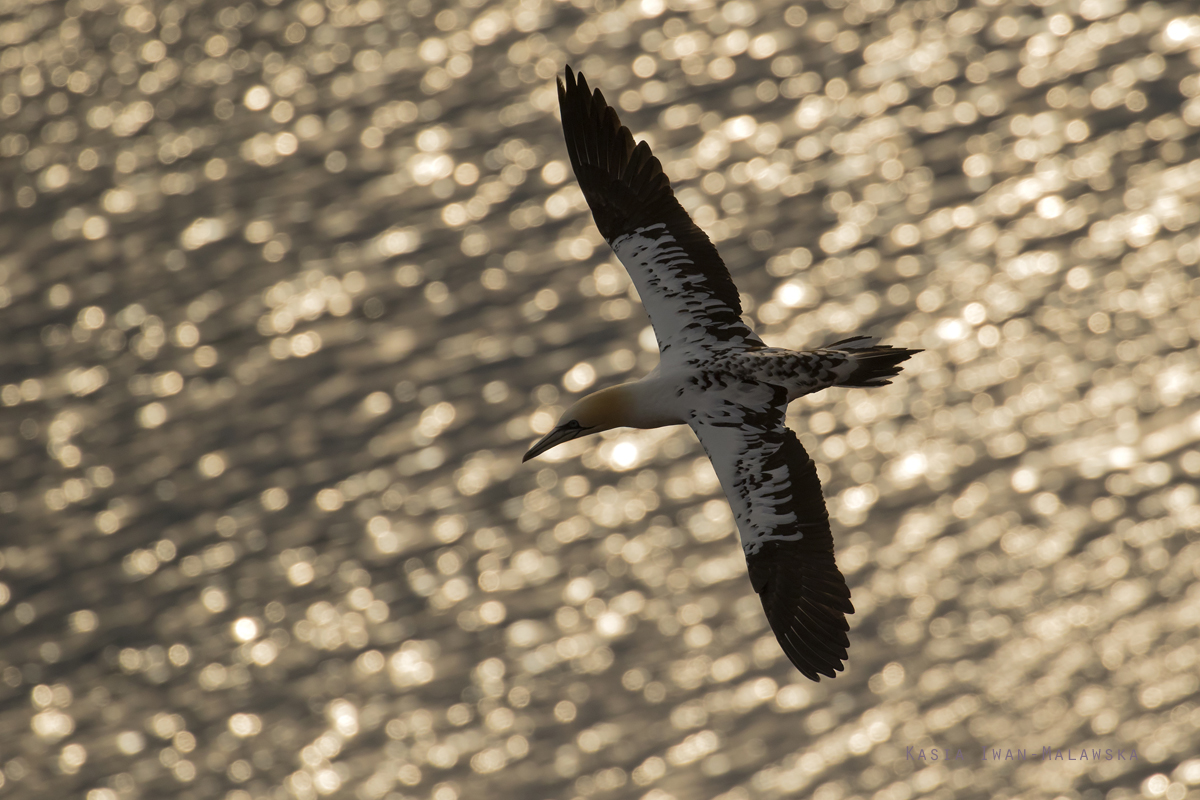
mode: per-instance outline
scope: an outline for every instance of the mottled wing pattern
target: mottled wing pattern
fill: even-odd
[[[846,614],[853,613],[849,589],[836,564],[829,521],[815,466],[794,434],[784,423],[784,390],[776,388],[773,402],[745,404],[745,398],[728,399],[706,392],[711,401],[689,422],[706,450],[728,498],[737,523],[753,587],[760,596],[769,623],[785,653],[800,672],[814,681],[821,675],[832,677],[843,668],[848,646]]]
[[[558,81],[561,114],[569,158],[599,230],[630,275],[647,310],[663,354],[679,355],[724,347],[762,346],[754,332],[741,320],[740,297],[724,263],[706,234],[693,222],[674,195],[667,177],[645,141],[635,145],[632,136],[598,89],[593,92],[582,74],[576,76],[568,65],[565,83]]]
[[[876,337],[856,336],[815,350],[798,352],[780,348],[763,348],[740,356],[742,365],[750,368],[746,371],[747,379],[787,388],[787,402],[793,401],[799,397],[831,386],[859,387],[866,388],[887,385],[901,371],[900,364],[919,351],[878,344]]]

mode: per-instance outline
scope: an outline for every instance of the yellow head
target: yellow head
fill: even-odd
[[[553,429],[529,449],[522,460],[527,461],[564,442],[624,425],[622,421],[628,409],[629,400],[627,391],[621,385],[604,389],[581,398],[564,412]]]

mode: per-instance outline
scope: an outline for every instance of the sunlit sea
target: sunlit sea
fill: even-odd
[[[944,0],[785,2],[646,0],[142,2],[0,2],[0,798],[475,800],[479,798],[688,800],[1200,797],[1200,136],[1200,17],[1190,2]],[[769,344],[804,349],[863,332],[922,352],[889,388],[828,390],[794,403],[788,420],[820,467],[840,564],[853,591],[849,662],[837,679],[808,682],[782,656],[749,583],[726,499],[690,430],[618,431],[573,443],[523,466],[520,455],[581,392],[645,375],[658,351],[635,291],[596,230],[565,159],[554,81],[568,63],[583,71],[662,160],[682,203],[718,245],[743,294],[746,315]]]

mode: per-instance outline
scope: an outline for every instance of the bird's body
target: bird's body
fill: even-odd
[[[769,622],[790,661],[807,677],[834,676],[846,657],[850,592],[834,560],[832,536],[815,466],[784,421],[787,404],[799,397],[832,386],[880,386],[900,372],[899,364],[917,351],[881,346],[874,337],[855,336],[813,351],[800,352],[766,346],[742,319],[738,292],[716,250],[675,199],[666,176],[644,142],[637,146],[598,90],[592,93],[582,75],[576,78],[568,66],[565,85],[559,82],[560,105],[571,162],[599,229],[629,273],[650,316],[660,348],[660,364],[641,380],[600,390],[581,399],[564,413],[558,425],[526,453],[526,460],[570,439],[616,427],[652,428],[685,423],[693,429],[709,457],[734,512],[753,587],[760,595]]]

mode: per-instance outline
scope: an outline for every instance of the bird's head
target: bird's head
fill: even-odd
[[[627,393],[621,386],[608,388],[583,397],[564,412],[552,430],[530,448],[521,461],[527,461],[567,441],[621,426],[629,401]]]

